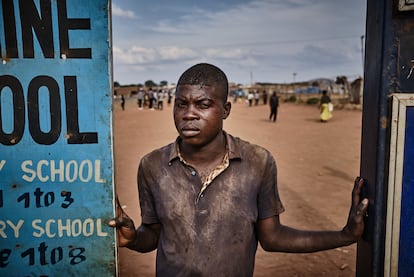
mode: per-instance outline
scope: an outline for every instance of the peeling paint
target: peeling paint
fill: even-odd
[[[386,129],[388,125],[388,121],[387,117],[383,116],[380,118],[380,125],[382,129]]]

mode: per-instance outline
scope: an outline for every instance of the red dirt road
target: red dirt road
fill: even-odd
[[[286,210],[281,216],[282,223],[295,228],[340,230],[345,224],[351,200],[351,192],[355,177],[359,174],[361,129],[361,110],[336,110],[330,123],[320,123],[318,117],[318,109],[314,106],[281,103],[279,110],[277,123],[268,122],[269,108],[263,105],[249,107],[242,103],[233,103],[231,114],[224,124],[225,130],[234,135],[269,149],[275,157],[278,165],[278,181],[281,198]],[[119,198],[126,211],[135,221],[137,226],[141,223],[136,182],[137,165],[143,155],[174,140],[177,135],[172,118],[172,107],[165,106],[163,111],[138,110],[134,99],[129,99],[126,104],[126,111],[121,111],[118,101],[114,105],[115,169],[115,181]],[[264,252],[259,245],[254,276],[355,276],[356,245],[310,254],[289,254]],[[155,276],[155,252],[142,254],[121,248],[119,252],[119,273],[120,277],[137,276]]]

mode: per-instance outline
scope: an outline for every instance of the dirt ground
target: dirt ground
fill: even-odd
[[[278,181],[281,198],[286,210],[281,216],[282,223],[296,228],[317,229],[341,229],[345,223],[350,205],[352,188],[354,179],[359,173],[359,167],[362,113],[358,110],[335,110],[333,119],[327,123],[320,123],[318,117],[318,108],[314,106],[281,103],[279,110],[277,123],[268,122],[269,108],[263,105],[249,107],[243,102],[233,103],[231,114],[224,124],[225,130],[250,142],[264,146],[274,154],[278,167]],[[163,111],[138,110],[135,99],[127,99],[125,112],[121,110],[119,102],[114,102],[115,172],[115,180],[120,201],[129,215],[139,224],[140,220],[136,182],[137,165],[142,156],[153,149],[160,147],[174,140],[177,135],[172,118],[172,108],[165,104]],[[355,276],[356,244],[347,247],[309,254],[289,254],[264,252],[259,246],[257,256],[254,277],[275,276]],[[155,252],[142,254],[121,248],[119,252],[119,277],[135,276],[155,276]]]

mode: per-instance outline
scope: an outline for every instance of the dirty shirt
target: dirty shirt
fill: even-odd
[[[197,171],[183,160],[179,153],[179,138],[173,143],[153,151],[142,158],[138,171],[138,186],[142,220],[142,224],[153,224],[158,223],[162,225],[157,251],[156,270],[157,276],[253,276],[255,257],[258,243],[255,231],[255,224],[258,220],[280,214],[284,209],[278,195],[276,162],[270,152],[265,149],[224,132],[226,137],[228,151],[222,163],[206,180],[202,180]]]

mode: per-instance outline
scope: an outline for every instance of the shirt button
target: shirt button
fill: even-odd
[[[196,174],[195,170],[194,172],[193,170],[191,173],[192,176],[195,176]]]

